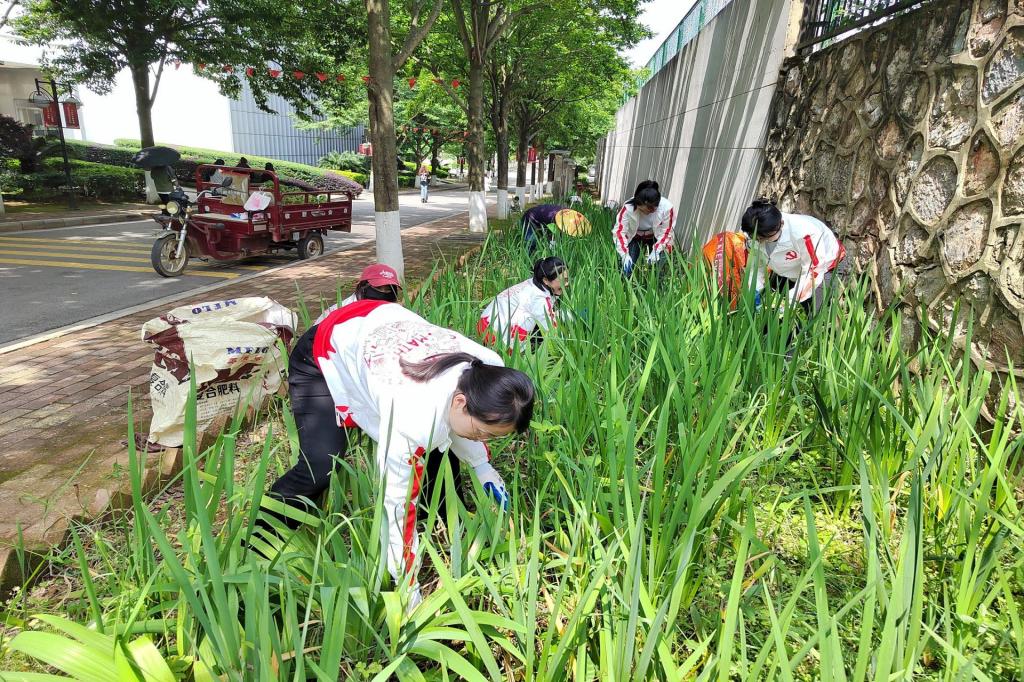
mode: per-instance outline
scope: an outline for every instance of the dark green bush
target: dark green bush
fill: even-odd
[[[363,186],[349,178],[332,171],[311,166],[244,154],[253,168],[261,168],[268,162],[272,163],[282,182],[288,185],[305,188],[310,185],[317,189],[336,191],[346,191],[357,197],[363,190]],[[176,145],[170,145],[182,153],[183,157],[175,166],[176,175],[182,183],[193,184],[195,176],[195,168],[201,164],[209,164],[220,158],[225,159],[229,165],[236,163],[241,155],[222,151]],[[118,147],[105,148],[116,150],[127,154],[129,160],[139,148],[138,140],[117,139],[115,143]]]
[[[104,201],[117,201],[141,199],[145,194],[145,186],[144,171],[112,165],[72,159],[70,162],[73,179],[80,195]],[[62,158],[48,158],[43,163],[43,172],[36,174],[38,178],[34,191],[53,190],[59,193],[59,189],[65,182]]]
[[[361,174],[367,174],[370,169],[370,158],[364,155],[358,154],[354,152],[342,152],[332,151],[320,159],[318,166],[324,168]]]

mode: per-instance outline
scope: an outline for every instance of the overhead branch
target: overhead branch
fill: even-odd
[[[419,5],[412,22],[410,32],[395,58],[394,65],[396,70],[400,69],[409,59],[426,37],[439,16],[445,0],[434,0],[433,7],[429,15],[422,25],[417,25],[419,18]]]

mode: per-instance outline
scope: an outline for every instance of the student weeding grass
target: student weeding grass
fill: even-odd
[[[289,393],[298,433],[300,461],[273,484],[270,495],[303,510],[323,493],[349,447],[349,428],[358,428],[376,442],[378,469],[384,480],[384,507],[387,518],[384,547],[387,566],[396,581],[416,570],[418,535],[416,528],[417,501],[421,491],[437,481],[445,460],[459,482],[459,465],[448,457],[448,451],[473,469],[482,486],[498,503],[507,506],[508,497],[503,480],[490,463],[486,441],[528,429],[534,402],[533,382],[522,372],[504,367],[500,356],[459,334],[431,324],[398,304],[364,299],[335,310],[301,337],[290,357]],[[420,601],[418,587],[412,593],[410,608]]]
[[[802,306],[809,317],[819,310],[839,279],[845,276],[845,249],[832,231],[822,222],[813,216],[783,213],[767,199],[757,199],[745,212],[742,218],[742,230],[755,241],[749,261],[757,293],[762,292],[766,286],[779,291],[788,291],[788,303]]]
[[[364,268],[352,294],[344,299],[341,303],[328,307],[313,324],[319,324],[331,313],[338,308],[358,300],[377,300],[391,302],[398,302],[401,291],[401,285],[396,271],[389,266],[377,262]]]
[[[557,326],[558,302],[568,283],[569,274],[565,262],[557,255],[537,260],[534,264],[532,278],[519,283],[501,292],[483,309],[476,329],[486,344],[493,345],[499,338],[511,350],[529,342],[534,348],[543,340],[543,335],[551,326]]]
[[[629,278],[643,251],[647,251],[647,264],[652,265],[658,264],[664,255],[671,252],[674,245],[675,210],[671,202],[661,194],[658,183],[652,180],[645,180],[638,185],[632,198],[624,203],[617,215],[613,235],[613,242],[622,262],[623,275]]]

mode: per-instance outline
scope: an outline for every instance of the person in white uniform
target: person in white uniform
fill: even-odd
[[[763,198],[754,201],[744,214],[741,223],[743,231],[754,240],[747,266],[758,295],[768,286],[775,290],[788,291],[788,304],[801,306],[810,317],[821,308],[834,285],[834,280],[841,278],[845,271],[840,269],[844,262],[846,254],[842,244],[828,226],[814,216],[783,213],[769,200]]]
[[[556,256],[536,260],[532,278],[519,283],[499,293],[482,311],[477,330],[486,345],[493,345],[500,337],[510,349],[525,344],[528,340],[534,348],[542,339],[544,332],[557,325],[558,311],[558,302],[568,282],[568,270],[564,261]]]
[[[676,217],[674,207],[669,200],[661,195],[658,183],[652,180],[645,180],[638,185],[632,198],[624,203],[618,212],[613,227],[613,239],[616,250],[622,261],[623,276],[629,278],[643,250],[647,251],[647,263],[652,265],[660,262],[665,255],[671,252],[674,239],[674,228]]]
[[[335,310],[354,301],[367,299],[394,302],[398,301],[401,288],[397,272],[389,266],[379,263],[374,263],[364,268],[352,294],[347,297],[340,303],[327,308],[313,324],[318,324],[327,318]]]
[[[447,459],[457,482],[461,463],[471,467],[484,491],[506,508],[510,499],[504,482],[489,460],[488,440],[528,430],[534,407],[534,385],[522,371],[504,367],[500,355],[457,333],[432,324],[398,304],[374,300],[360,300],[341,307],[302,335],[290,357],[289,390],[301,450],[297,463],[271,486],[269,495],[301,510],[315,512],[310,506],[329,485],[330,475],[348,450],[349,430],[356,427],[375,441],[378,472],[384,479],[384,510],[386,517],[382,540],[387,568],[396,580],[415,574],[418,540],[416,529],[417,500],[438,477],[442,460]]]

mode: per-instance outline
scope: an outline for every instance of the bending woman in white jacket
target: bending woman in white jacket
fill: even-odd
[[[831,289],[834,274],[838,273],[846,255],[843,245],[824,223],[813,216],[783,213],[768,200],[763,198],[754,201],[742,216],[742,230],[756,242],[748,258],[747,268],[754,278],[755,289],[760,294],[766,285],[778,290],[789,289],[788,297],[789,303],[801,305],[809,316],[817,312],[823,304],[827,294]]]
[[[561,258],[553,256],[537,260],[534,265],[532,278],[519,283],[501,292],[482,311],[477,330],[486,344],[493,345],[500,336],[510,349],[529,341],[534,346],[542,340],[542,334],[553,326],[557,326],[557,303],[568,282],[567,266]]]
[[[623,204],[617,215],[613,228],[614,245],[622,261],[623,275],[629,277],[644,248],[648,251],[647,262],[651,264],[659,263],[663,255],[671,251],[674,238],[675,211],[670,201],[662,196],[657,182],[647,179],[638,185],[632,198]]]
[[[310,512],[308,501],[314,501],[328,487],[330,475],[349,447],[349,428],[359,428],[377,443],[377,468],[385,480],[384,505],[386,520],[383,541],[387,567],[396,580],[414,570],[417,548],[416,501],[437,475],[442,461],[447,458],[457,477],[459,464],[446,456],[446,450],[473,469],[485,491],[507,507],[508,497],[503,480],[490,463],[485,441],[528,429],[534,406],[534,388],[531,379],[521,371],[505,368],[499,355],[453,331],[433,325],[398,304],[375,300],[361,300],[339,308],[301,337],[290,356],[289,389],[301,450],[298,463],[273,484],[269,494],[291,505]]]

